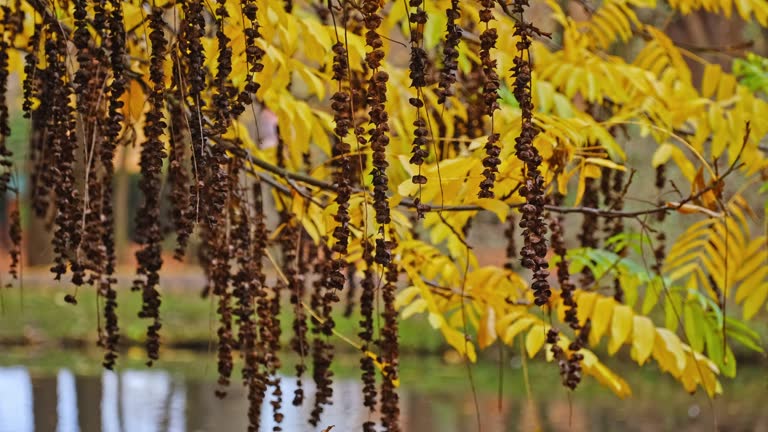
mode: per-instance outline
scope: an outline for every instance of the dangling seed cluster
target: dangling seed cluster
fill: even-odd
[[[417,117],[413,124],[415,128],[410,163],[418,166],[418,173],[412,177],[412,183],[419,185],[419,196],[421,192],[421,187],[427,183],[427,178],[421,174],[422,166],[429,153],[426,147],[428,140],[428,133],[425,120],[422,116],[422,110],[424,103],[422,96],[422,88],[427,85],[426,72],[428,57],[423,47],[423,27],[427,21],[427,15],[422,6],[422,0],[410,0],[409,5],[414,10],[409,15],[409,21],[412,25],[410,33],[410,70],[411,86],[416,88],[417,96],[409,99],[409,103],[417,109]],[[418,219],[424,217],[424,212],[429,210],[427,206],[421,203],[420,195],[415,201]]]
[[[360,331],[358,335],[362,341],[362,355],[360,361],[362,371],[363,391],[363,403],[371,412],[375,411],[377,401],[376,372],[374,361],[367,353],[374,343],[374,305],[376,288],[375,283],[375,274],[373,268],[373,257],[372,252],[373,246],[366,240],[363,246],[363,259],[366,265],[363,278],[361,282],[361,295],[360,304],[361,320],[359,321]],[[375,431],[375,423],[368,421],[362,425],[365,432]]]
[[[233,106],[233,111],[236,115],[244,110],[246,105],[251,104],[254,97],[261,85],[255,81],[255,75],[263,70],[262,58],[265,54],[264,50],[258,46],[257,41],[261,38],[257,16],[258,8],[255,0],[241,0],[241,7],[243,14],[249,21],[249,26],[244,29],[244,33],[246,42],[246,47],[245,51],[248,70],[243,91],[239,95],[237,100]]]
[[[483,174],[485,178],[480,184],[479,198],[494,198],[493,188],[500,163],[499,155],[501,150],[498,144],[500,134],[493,132],[493,120],[494,112],[499,109],[499,96],[500,80],[496,71],[497,61],[491,57],[491,49],[495,48],[498,37],[497,30],[489,26],[490,21],[494,20],[493,11],[496,2],[492,0],[483,0],[479,3],[484,7],[480,11],[480,20],[484,27],[484,31],[480,34],[481,47],[479,56],[481,61],[484,79],[482,94],[485,110],[485,114],[491,118],[491,132],[487,140],[485,147],[486,156],[483,160],[484,169]]]
[[[11,171],[13,166],[12,159],[13,154],[6,145],[7,137],[10,136],[11,130],[9,122],[9,117],[8,104],[6,98],[9,74],[9,53],[15,36],[13,30],[17,28],[13,23],[14,16],[9,6],[2,6],[2,19],[0,19],[0,25],[3,29],[0,32],[0,193],[4,194],[8,192],[11,178]]]
[[[182,92],[183,84],[180,79],[182,74],[182,66],[178,56],[172,53],[172,95],[176,103],[169,103],[168,108],[170,115],[169,148],[169,160],[167,174],[167,181],[170,191],[169,197],[171,217],[176,237],[176,246],[174,252],[174,259],[182,260],[186,252],[189,239],[195,223],[194,216],[194,208],[189,194],[193,187],[190,183],[192,175],[189,171],[194,164],[188,150],[191,146],[190,126],[188,123],[184,105],[180,102],[184,100]]]
[[[324,410],[324,406],[331,404],[333,395],[332,380],[333,374],[330,369],[334,356],[333,347],[327,339],[332,335],[335,324],[331,314],[333,301],[331,296],[335,296],[335,291],[328,288],[328,284],[326,280],[331,272],[330,261],[326,259],[316,261],[314,271],[319,278],[314,282],[314,288],[311,298],[310,304],[316,315],[312,317],[312,331],[314,336],[312,343],[313,377],[316,387],[315,399],[309,421],[314,427],[319,424],[321,415]],[[329,255],[327,248],[322,255]]]
[[[531,69],[529,48],[533,34],[539,31],[531,24],[524,21],[523,10],[528,6],[528,0],[516,0],[511,9],[520,16],[515,25],[515,33],[520,39],[517,43],[518,55],[514,60],[513,74],[514,78],[514,94],[520,105],[522,125],[520,135],[515,139],[515,154],[525,165],[524,171],[525,179],[518,193],[527,201],[521,208],[522,217],[519,225],[523,230],[524,244],[520,253],[522,266],[533,271],[532,287],[537,305],[541,306],[548,303],[551,292],[547,278],[549,274],[546,257],[547,251],[546,233],[547,229],[542,217],[545,203],[544,178],[539,169],[543,160],[533,143],[539,129],[533,124],[533,105],[531,95]]]
[[[51,184],[55,195],[54,199],[56,211],[54,219],[55,228],[53,241],[54,265],[51,269],[58,281],[66,271],[69,263],[74,273],[79,274],[80,264],[73,252],[80,241],[80,230],[78,224],[82,208],[80,194],[75,186],[74,168],[77,145],[75,110],[71,104],[71,97],[75,93],[67,71],[67,41],[54,23],[48,23],[46,30],[48,37],[45,41],[46,65],[43,93],[51,96],[41,101],[41,106],[45,104],[47,138],[45,147],[47,152],[36,168],[42,171],[40,182],[48,185],[37,184],[41,192],[46,195]],[[75,279],[75,285],[83,282]]]
[[[459,53],[458,48],[462,35],[462,31],[458,23],[460,17],[459,0],[451,0],[451,6],[446,11],[447,19],[445,40],[443,50],[443,64],[441,69],[437,93],[438,97],[438,104],[444,104],[447,98],[453,95],[453,85],[457,82]]]
[[[119,343],[113,203],[114,157],[119,145],[139,144],[142,199],[136,220],[139,245],[136,288],[142,295],[141,317],[151,320],[146,334],[149,365],[159,357],[161,324],[159,283],[165,227],[161,226],[161,210],[169,212],[177,242],[175,257],[182,260],[189,246],[195,246],[207,279],[204,295],[211,295],[218,316],[217,337],[218,396],[224,397],[235,370],[235,355],[242,357],[242,383],[247,388],[249,431],[259,431],[263,406],[271,409],[275,432],[282,429],[281,318],[287,306],[293,312],[289,345],[299,358],[295,366],[298,385],[292,396],[294,405],[304,404],[309,361],[316,388],[310,422],[321,426],[321,415],[333,401],[334,310],[346,285],[346,316],[359,305],[363,404],[372,412],[362,429],[400,431],[398,393],[399,343],[395,295],[400,269],[396,262],[399,236],[390,225],[388,148],[391,134],[387,102],[383,19],[392,10],[381,1],[315,2],[305,8],[335,27],[339,10],[345,38],[332,41],[332,74],[337,86],[330,100],[334,123],[330,161],[333,182],[318,185],[335,196],[315,192],[313,181],[299,186],[266,176],[260,152],[248,153],[240,125],[232,123],[260,98],[258,74],[274,63],[270,41],[261,38],[257,0],[239,0],[242,17],[230,18],[226,0],[216,0],[212,8],[199,0],[141,8],[146,20],[126,33],[121,0],[73,0],[36,11],[25,57],[22,108],[31,121],[30,151],[33,210],[54,229],[55,278],[71,271],[73,284],[96,286],[103,316],[98,331],[106,368],[114,367]],[[486,135],[479,198],[493,198],[501,151],[493,120],[501,84],[493,55],[499,35],[492,25],[496,1],[479,1],[479,61],[462,74],[458,69],[461,34],[460,0],[445,1],[447,22],[439,72],[424,46],[427,4],[422,0],[404,1],[410,29],[409,79],[415,91],[408,103],[415,109],[410,162],[419,168],[411,180],[421,190],[428,180],[422,167],[428,159],[432,126],[445,144],[435,143],[436,161],[468,151],[465,143]],[[548,305],[547,220],[553,252],[561,257],[556,270],[565,309],[565,322],[577,335],[567,349],[557,328],[546,335],[565,386],[574,389],[581,380],[582,347],[586,346],[591,322],[578,323],[575,290],[567,268],[563,218],[544,215],[546,199],[541,157],[533,143],[539,131],[533,121],[530,47],[534,36],[545,35],[523,18],[529,0],[513,1],[518,56],[514,60],[514,94],[520,105],[522,127],[514,151],[525,167],[519,193],[526,200],[506,230],[508,258],[532,270],[536,305]],[[7,92],[9,59],[26,24],[20,0],[11,0],[0,9],[0,192],[18,192],[6,138],[10,135]],[[600,186],[588,179],[583,206],[598,207],[601,192],[609,209],[621,209],[625,190],[623,172],[605,170]],[[277,149],[259,149],[276,156],[277,168],[306,173],[314,172],[312,153],[293,154],[290,131],[277,132]],[[314,232],[291,212],[292,205],[327,205],[332,198],[338,207],[330,235]],[[372,176],[376,230],[357,234],[351,201],[357,190],[367,198],[365,172]],[[430,118],[428,85],[434,84],[438,104],[445,104],[456,92],[467,105],[465,118]],[[282,209],[272,245],[267,227],[261,181],[275,186],[277,206]],[[11,275],[20,273],[20,215],[17,209],[10,214]],[[362,69],[349,64],[348,33],[364,37],[367,47]],[[134,85],[147,99],[139,120],[125,118],[127,99],[134,105]],[[580,240],[584,246],[596,246],[597,217],[589,215]],[[276,278],[268,281],[263,263],[273,260],[269,246],[277,247]],[[614,218],[603,230],[608,236],[623,232],[621,221]],[[418,195],[413,223],[430,210]],[[658,237],[656,272],[664,258],[663,237]],[[351,249],[354,236],[361,235],[362,260]],[[132,57],[142,48],[148,50],[148,65]],[[514,226],[520,226],[524,243],[518,254]],[[214,49],[217,66],[215,72],[206,66]],[[657,188],[664,184],[664,166],[657,170]],[[277,6],[291,12],[295,3],[286,0]],[[621,285],[615,285],[614,299],[623,301]],[[242,23],[243,39],[237,39],[233,29]],[[180,23],[163,20],[181,11]],[[166,140],[169,162],[163,179]],[[553,204],[560,205],[563,196],[552,194]],[[161,206],[165,187],[169,205]],[[75,292],[64,299],[76,304]],[[360,153],[350,154],[355,143]]]
[[[147,329],[147,350],[149,358],[149,364],[158,359],[159,333],[161,326],[159,314],[160,295],[157,289],[160,281],[159,272],[163,264],[161,242],[163,238],[160,225],[160,195],[163,160],[166,156],[161,138],[164,134],[167,126],[164,118],[165,96],[165,78],[164,67],[167,45],[163,27],[162,10],[154,7],[149,18],[151,50],[150,59],[150,79],[152,90],[149,96],[150,109],[146,116],[144,131],[146,139],[142,146],[140,164],[142,176],[138,185],[143,193],[143,202],[138,212],[136,221],[138,242],[143,247],[135,254],[139,265],[137,273],[139,277],[133,282],[133,290],[142,292],[142,308],[138,317],[152,320]]]
[[[389,132],[388,115],[385,109],[385,103],[387,99],[387,91],[386,87],[389,75],[380,69],[381,63],[384,57],[383,40],[377,31],[383,19],[378,12],[381,3],[376,0],[364,0],[361,7],[364,17],[364,21],[367,31],[365,35],[366,43],[372,50],[366,53],[365,63],[373,72],[368,82],[368,101],[370,121],[371,125],[369,141],[372,149],[373,167],[372,173],[374,190],[374,206],[377,224],[386,224],[390,223],[390,211],[387,193],[388,187],[388,178],[385,171],[389,165],[386,156],[386,150],[389,143]],[[376,261],[383,265],[390,262],[384,251],[377,248]]]
[[[332,250],[335,254],[335,258],[331,264],[328,287],[334,290],[342,290],[346,281],[343,272],[346,262],[343,257],[347,255],[347,250],[351,233],[349,226],[350,219],[349,212],[349,202],[352,192],[352,162],[349,156],[352,147],[345,141],[352,126],[352,116],[349,93],[343,86],[348,74],[347,50],[342,43],[338,42],[331,47],[334,53],[333,74],[333,79],[338,82],[338,91],[331,97],[335,125],[334,129],[335,137],[334,146],[332,150],[333,164],[335,169],[333,179],[337,194],[335,201],[339,207],[333,218],[337,224],[333,232],[334,243]]]
[[[398,267],[392,260],[386,267],[385,277],[386,281],[382,289],[382,296],[384,307],[383,315],[384,325],[381,330],[381,346],[384,365],[382,370],[381,399],[382,424],[387,431],[400,431],[399,420],[399,399],[396,389],[395,383],[398,379],[399,350],[397,310],[395,308],[395,294],[398,277]],[[397,247],[393,232],[391,234],[392,241],[386,242],[385,247],[390,251]]]

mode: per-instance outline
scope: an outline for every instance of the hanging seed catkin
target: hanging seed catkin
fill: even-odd
[[[421,189],[427,183],[427,179],[422,173],[422,166],[429,155],[427,148],[429,134],[423,111],[425,105],[422,95],[422,88],[427,85],[426,71],[429,60],[426,52],[423,47],[424,36],[423,29],[427,22],[428,16],[422,6],[422,0],[411,0],[408,5],[413,9],[408,13],[408,18],[411,25],[410,34],[410,50],[409,75],[411,79],[411,87],[416,88],[416,96],[409,99],[409,104],[416,108],[416,119],[413,124],[414,128],[414,137],[412,145],[412,155],[409,162],[417,166],[417,173],[412,178],[412,183],[419,185],[419,196],[415,200],[416,209],[418,218],[423,218],[425,212],[429,210],[428,206],[421,203]]]
[[[332,151],[334,171],[333,175],[334,185],[337,194],[335,200],[338,206],[334,219],[337,224],[332,235],[335,241],[332,247],[334,258],[331,264],[328,287],[335,291],[343,289],[345,282],[344,270],[346,265],[345,258],[351,233],[350,229],[349,202],[352,192],[352,162],[349,156],[352,147],[345,140],[352,126],[352,116],[349,93],[344,86],[349,66],[347,61],[348,55],[345,47],[342,43],[338,42],[331,48],[334,53],[333,78],[338,84],[338,91],[331,97],[332,102],[331,107],[334,113],[334,131],[335,137]]]
[[[263,70],[262,58],[265,54],[264,50],[258,46],[257,42],[261,39],[257,17],[258,7],[255,0],[241,0],[240,4],[243,14],[248,20],[249,26],[244,28],[244,33],[246,46],[245,50],[248,69],[243,91],[239,95],[236,101],[233,105],[233,112],[237,114],[245,110],[245,106],[252,103],[253,98],[261,85],[255,81],[255,75]]]
[[[380,4],[379,0],[363,0],[361,7],[364,21],[367,31],[365,35],[366,45],[372,49],[365,56],[365,65],[373,71],[368,83],[368,102],[371,127],[369,141],[372,150],[373,168],[371,172],[373,178],[374,194],[374,206],[377,224],[388,224],[390,220],[389,200],[387,195],[388,187],[388,179],[386,170],[389,165],[386,155],[386,150],[390,140],[389,135],[388,113],[385,108],[385,103],[387,99],[387,90],[386,86],[390,76],[379,68],[385,54],[383,48],[383,40],[377,31],[383,20],[379,12]],[[376,261],[385,266],[389,261],[387,254],[377,248]]]
[[[363,390],[363,405],[368,408],[371,413],[375,411],[377,402],[376,371],[374,360],[367,352],[374,347],[374,304],[376,296],[376,277],[373,267],[374,263],[372,254],[373,246],[368,241],[364,239],[363,250],[363,259],[366,265],[361,286],[360,312],[361,318],[359,322],[360,330],[358,334],[362,342],[361,349],[362,353],[360,363],[362,374]],[[375,430],[375,423],[368,421],[363,424],[364,432],[371,432]]]
[[[163,238],[160,225],[160,195],[163,160],[166,156],[161,138],[164,134],[167,126],[164,118],[165,96],[165,78],[164,67],[167,45],[163,29],[162,10],[154,7],[150,17],[150,33],[149,38],[151,43],[150,64],[150,79],[152,91],[149,95],[149,111],[146,115],[144,130],[145,140],[143,144],[140,158],[141,176],[139,187],[143,193],[143,202],[137,214],[136,224],[137,228],[137,238],[142,248],[135,254],[138,264],[138,278],[134,280],[133,289],[142,293],[142,308],[138,317],[152,320],[147,330],[147,349],[149,357],[149,364],[158,359],[157,344],[159,343],[158,332],[161,327],[159,314],[160,296],[158,289],[160,280],[159,273],[163,263],[161,242]]]
[[[327,294],[330,290],[326,279],[330,276],[331,269],[330,250],[322,247],[322,257],[316,261],[314,269],[315,273],[318,277],[314,283],[310,303],[310,307],[315,313],[312,318],[312,331],[314,335],[312,346],[313,377],[316,387],[315,398],[309,421],[314,426],[318,425],[325,406],[332,403],[333,392],[332,383],[333,373],[330,369],[334,356],[334,350],[328,339],[333,333],[334,321],[331,315],[333,304]]]
[[[438,104],[445,104],[447,98],[453,95],[453,85],[457,82],[459,52],[458,48],[462,35],[462,31],[458,23],[460,17],[459,0],[451,0],[451,5],[446,11],[446,17],[447,15],[445,42],[443,48],[443,62],[440,74],[437,93],[438,97]]]
[[[500,80],[496,70],[497,60],[492,57],[491,50],[495,48],[498,37],[496,28],[491,28],[489,24],[494,19],[493,12],[495,0],[483,0],[479,3],[483,6],[479,14],[481,25],[484,29],[480,36],[480,51],[479,55],[482,65],[484,81],[482,91],[482,97],[485,108],[485,113],[491,120],[491,130],[484,147],[486,155],[483,160],[484,169],[483,174],[485,178],[480,184],[479,198],[494,198],[493,188],[498,170],[498,166],[501,161],[499,157],[501,149],[498,145],[500,135],[494,132],[494,112],[500,108],[498,102],[499,96]]]
[[[44,111],[47,115],[46,123],[47,137],[46,149],[50,152],[37,168],[44,171],[42,181],[48,181],[54,191],[55,225],[54,236],[52,242],[54,254],[54,265],[50,270],[56,275],[55,280],[60,280],[62,275],[67,272],[68,262],[74,272],[78,272],[81,265],[73,253],[75,246],[80,243],[80,194],[75,185],[74,168],[76,153],[78,149],[78,137],[76,133],[76,123],[75,110],[71,103],[74,90],[67,71],[67,40],[58,30],[55,24],[49,22],[46,34],[50,35],[45,42],[46,64],[46,80],[44,93],[51,96],[46,103],[47,107]],[[76,303],[74,296],[65,298],[71,303]],[[76,284],[82,284],[81,280],[72,280]]]
[[[176,245],[173,257],[177,260],[183,260],[188,245],[189,239],[195,224],[193,208],[190,193],[194,186],[190,184],[192,177],[191,170],[194,164],[191,159],[191,152],[187,150],[191,145],[190,128],[188,124],[188,119],[184,110],[181,78],[182,66],[178,55],[171,54],[173,75],[171,82],[173,89],[172,94],[177,103],[168,103],[168,110],[170,117],[169,152],[169,162],[166,181],[170,188],[170,194],[169,198],[171,215],[176,236]]]
[[[512,12],[520,15],[515,24],[515,35],[520,38],[516,45],[519,54],[514,58],[514,66],[512,70],[514,78],[514,94],[520,105],[522,122],[520,135],[515,139],[515,154],[524,164],[524,181],[518,192],[526,200],[521,209],[522,216],[519,225],[523,230],[522,235],[525,242],[520,253],[522,266],[533,271],[533,280],[531,286],[534,292],[535,304],[542,306],[548,303],[551,292],[548,280],[547,244],[546,237],[547,228],[542,217],[545,203],[544,178],[540,170],[542,158],[534,144],[534,140],[539,131],[533,122],[533,106],[531,94],[531,66],[529,49],[533,35],[539,31],[533,25],[524,20],[524,8],[528,6],[527,0],[516,0],[512,6]]]
[[[399,419],[400,415],[399,400],[395,384],[398,379],[399,369],[398,313],[394,306],[395,302],[396,287],[399,271],[396,263],[390,262],[386,268],[385,277],[386,281],[382,289],[382,297],[384,310],[382,314],[384,319],[383,326],[381,330],[381,344],[382,356],[384,365],[382,369],[381,402],[382,424],[387,431],[395,432],[400,430]],[[390,234],[391,240],[386,242],[385,247],[391,251],[397,247],[393,230]]]

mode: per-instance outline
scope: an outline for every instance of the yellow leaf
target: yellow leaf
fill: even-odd
[[[623,399],[631,395],[631,389],[628,384],[624,380],[609,369],[598,360],[594,353],[584,349],[580,351],[583,356],[582,366],[584,373],[592,376],[599,382],[610,389],[618,396]]]
[[[436,313],[430,312],[428,315],[428,321],[432,327],[432,328],[437,329],[439,329],[445,325],[445,319],[443,316]]]
[[[615,303],[613,299],[609,297],[601,297],[597,299],[593,313],[591,314],[592,322],[592,327],[589,336],[590,345],[597,345],[610,324]]]
[[[586,321],[586,319],[592,316],[592,311],[594,306],[597,299],[597,293],[593,292],[589,292],[579,291],[577,298],[577,302],[578,306],[577,311],[577,316],[579,323],[583,325]]]
[[[506,221],[507,215],[509,212],[509,206],[501,200],[493,199],[479,199],[474,201],[474,203],[483,208],[494,213],[503,224]]]
[[[656,331],[658,338],[665,348],[674,358],[676,370],[679,371],[685,370],[686,358],[682,343],[676,334],[669,330],[664,328],[657,328]],[[670,368],[671,365],[667,365],[668,369],[675,370]],[[658,346],[659,342],[656,343]]]
[[[441,326],[441,330],[447,342],[462,355],[464,355],[472,362],[476,362],[476,352],[473,344],[467,340],[463,333],[445,325]]]
[[[534,323],[534,319],[530,317],[523,317],[515,322],[507,328],[504,334],[504,342],[509,345],[513,344],[515,336],[521,332],[527,329]]]
[[[531,328],[528,333],[525,342],[526,346],[526,350],[529,356],[529,357],[533,358],[543,345],[546,339],[546,330],[544,324],[538,324]]]
[[[419,298],[412,302],[402,310],[402,319],[406,319],[415,314],[423,312],[427,307],[427,302],[423,298]]]
[[[768,296],[768,281],[760,284],[757,288],[747,299],[744,304],[743,313],[745,320],[750,320],[757,312],[763,304]]]
[[[629,336],[632,329],[633,317],[633,313],[630,307],[626,305],[615,305],[613,312],[613,318],[611,328],[611,338],[608,345],[608,352],[612,355],[619,349]]]
[[[144,111],[144,107],[146,100],[145,95],[141,86],[137,80],[130,80],[129,88],[123,97],[123,98],[127,99],[123,108],[126,112],[126,117],[133,119],[134,121],[138,121],[141,117]]]
[[[623,171],[626,171],[626,167],[615,163],[610,160],[601,158],[588,157],[585,160],[586,163],[597,165],[611,169]]]
[[[655,327],[650,319],[646,317],[636,315],[633,320],[633,335],[632,339],[633,357],[640,365],[644,364],[652,353],[656,335]]]
[[[404,289],[397,294],[395,300],[394,306],[396,309],[400,309],[406,305],[410,304],[413,300],[421,291],[419,287],[415,286],[411,286]]]
[[[478,345],[481,350],[491,345],[497,338],[495,322],[495,312],[493,308],[487,305],[479,323],[478,334]]]
[[[673,152],[676,148],[672,144],[664,143],[654,152],[652,159],[652,165],[654,168],[659,166],[667,162],[671,157]]]
[[[705,66],[704,74],[702,81],[702,88],[701,92],[702,96],[708,98],[712,96],[715,92],[719,85],[720,76],[722,72],[720,65],[710,63]]]
[[[585,184],[586,178],[585,173],[583,169],[581,169],[579,175],[577,186],[577,190],[575,199],[574,206],[578,206],[580,203],[582,198],[585,191],[586,183]],[[583,163],[582,166],[583,168]]]

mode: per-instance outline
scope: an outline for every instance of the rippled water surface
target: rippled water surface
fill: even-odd
[[[61,353],[38,353],[28,362],[23,354],[16,353],[12,360],[5,358],[0,370],[0,432],[64,432],[89,431],[122,432],[245,431],[247,402],[239,385],[234,385],[226,399],[215,398],[215,366],[208,356],[185,354],[163,368],[144,369],[138,361],[115,373],[95,369],[99,359],[79,354],[61,357]],[[483,432],[548,430],[553,431],[712,431],[715,417],[720,431],[768,431],[768,378],[756,367],[741,369],[739,381],[725,384],[727,394],[711,403],[702,394],[689,396],[673,381],[653,371],[639,371],[631,367],[626,374],[635,392],[631,399],[622,402],[590,381],[571,397],[557,384],[557,370],[551,365],[533,363],[529,367],[532,401],[527,398],[520,364],[514,360],[504,363],[502,379],[497,365],[490,362],[473,368]],[[465,369],[458,365],[445,365],[436,359],[405,358],[402,372],[403,386],[400,391],[404,431],[413,432],[430,431],[461,432],[478,430],[475,408]],[[319,431],[330,425],[335,425],[334,431],[357,431],[370,415],[361,405],[361,389],[354,366],[356,358],[341,360],[334,388],[334,404],[326,409],[321,427],[313,428],[306,422],[311,406],[311,396],[302,408],[290,404],[296,384],[296,378],[282,376],[284,431]],[[271,431],[274,425],[271,406],[264,404],[262,430]],[[499,404],[498,395],[500,381],[504,397]],[[305,382],[308,394],[312,395],[312,384]]]

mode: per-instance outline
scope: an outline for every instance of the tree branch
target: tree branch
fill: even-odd
[[[740,166],[738,162],[749,135],[749,125],[740,152],[734,161],[724,173],[701,190],[675,203],[668,203],[668,205],[633,211],[623,211],[579,206],[573,207],[549,205],[545,205],[545,209],[556,213],[565,214],[576,213],[594,215],[606,218],[634,218],[639,216],[679,210],[689,203],[697,200],[707,193],[717,188],[727,176],[731,174]],[[274,165],[262,159],[257,158],[245,149],[235,144],[217,137],[210,137],[217,145],[221,145],[236,155],[250,161],[254,165],[281,178],[296,181],[328,191],[335,192],[337,187],[330,183],[299,172],[294,172]],[[483,207],[471,204],[464,205],[448,205],[431,208],[425,211],[486,211]],[[399,206],[416,210],[416,204],[413,199],[406,197],[400,201]],[[520,208],[524,203],[508,204],[511,208]],[[248,169],[253,175],[262,175],[252,169]],[[356,192],[364,192],[357,188]],[[281,188],[282,193],[287,191]]]

